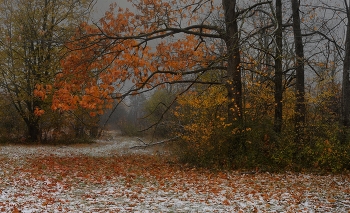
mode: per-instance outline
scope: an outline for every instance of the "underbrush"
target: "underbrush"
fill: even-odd
[[[280,172],[288,171],[303,172],[330,173],[340,173],[350,169],[350,144],[348,140],[342,141],[343,138],[349,138],[349,132],[345,132],[336,125],[323,125],[316,126],[310,129],[305,128],[302,140],[296,142],[293,128],[286,128],[282,133],[278,134],[271,130],[272,128],[267,125],[259,125],[255,124],[248,127],[237,129],[235,134],[224,128],[219,128],[215,129],[205,137],[198,137],[198,135],[203,135],[203,130],[196,130],[198,134],[191,133],[191,136],[185,135],[178,142],[173,150],[175,154],[179,158],[181,162],[197,166],[218,169],[238,169],[259,171]]]

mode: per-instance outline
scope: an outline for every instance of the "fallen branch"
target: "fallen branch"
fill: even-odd
[[[143,145],[139,145],[131,147],[130,149],[139,148],[146,148],[157,145],[162,144],[173,141],[180,137],[181,136],[177,136],[169,139],[167,139],[153,143],[147,143],[142,140],[143,139],[137,138],[137,139],[143,143]]]

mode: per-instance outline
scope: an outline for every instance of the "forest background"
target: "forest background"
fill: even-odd
[[[233,0],[214,1],[210,0],[146,0],[130,1],[128,9],[112,4],[101,19],[92,18],[92,13],[100,1],[20,0],[10,1],[2,0],[0,6],[1,33],[0,38],[0,84],[1,88],[0,115],[1,142],[39,143],[43,144],[80,142],[99,137],[104,129],[118,130],[127,135],[149,136],[171,139],[173,153],[182,161],[196,165],[222,169],[257,168],[264,170],[310,170],[339,172],[349,169],[350,163],[350,83],[349,79],[350,61],[350,17],[349,2],[345,0],[332,1],[264,0],[245,1]]]

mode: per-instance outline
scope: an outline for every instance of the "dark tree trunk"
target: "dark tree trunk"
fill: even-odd
[[[76,138],[81,138],[85,137],[85,129],[84,125],[79,123],[79,121],[78,121],[76,126],[74,127],[75,135]]]
[[[277,28],[275,34],[276,45],[275,66],[275,106],[274,127],[274,131],[278,133],[280,133],[282,129],[282,122],[283,122],[282,118],[283,106],[282,102],[283,94],[283,84],[282,79],[283,75],[282,60],[282,50],[283,46],[282,35],[283,34],[282,27],[282,1],[280,0],[276,0],[276,8]]]
[[[90,128],[90,137],[93,138],[98,138],[99,136],[99,131],[100,133],[99,128],[98,126],[93,126],[91,127]]]
[[[39,122],[35,119],[32,119],[27,122],[26,123],[28,131],[28,141],[31,142],[41,142],[41,130],[39,126]]]
[[[227,59],[228,63],[227,68],[227,73],[228,79],[226,83],[227,90],[228,94],[228,122],[242,121],[242,92],[241,69],[240,49],[239,44],[239,37],[237,20],[236,5],[236,0],[222,0],[225,15],[226,29],[226,34],[225,41],[227,49]]]
[[[299,11],[299,0],[291,0],[292,6],[293,28],[295,47],[296,61],[295,59],[296,75],[296,97],[295,116],[295,120],[296,142],[302,142],[302,136],[303,130],[305,123],[306,106],[305,105],[305,97],[304,74],[304,55],[302,35],[301,30],[301,26],[300,28],[301,23]]]
[[[350,66],[350,16],[349,5],[347,4],[347,0],[344,0],[346,7],[347,17],[348,21],[346,34],[345,49],[345,55],[343,64],[342,95],[342,124],[345,128],[350,126],[350,82],[349,78]]]

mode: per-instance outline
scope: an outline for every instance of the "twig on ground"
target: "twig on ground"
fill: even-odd
[[[177,136],[169,139],[167,139],[153,143],[147,143],[142,140],[143,139],[137,138],[137,139],[143,143],[143,145],[139,145],[131,147],[130,149],[139,148],[145,148],[161,144],[173,141],[180,137],[181,136]]]

